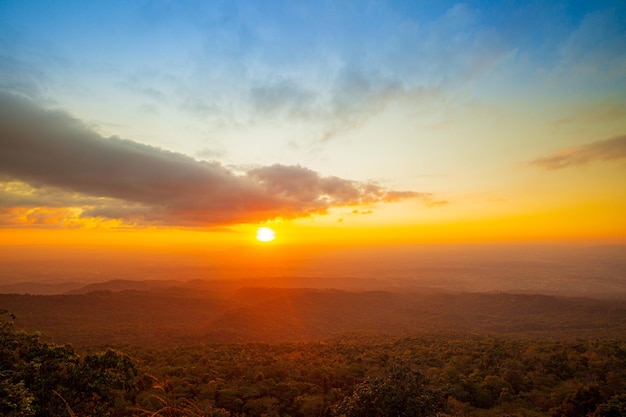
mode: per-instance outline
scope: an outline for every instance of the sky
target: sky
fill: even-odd
[[[39,247],[61,245],[193,246],[272,245],[363,246],[490,242],[563,242],[626,243],[626,4],[622,1],[483,1],[458,3],[442,1],[69,1],[1,0],[0,5],[0,245]],[[255,240],[257,227],[269,227],[276,231],[276,241],[264,244]]]

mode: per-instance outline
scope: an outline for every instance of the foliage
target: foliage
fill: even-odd
[[[565,411],[579,399],[592,398],[587,409],[602,417],[620,407],[620,394],[626,393],[626,342],[610,340],[582,340],[560,341],[443,334],[395,340],[383,338],[373,340],[365,337],[351,337],[327,343],[229,344],[186,346],[165,350],[141,348],[127,348],[140,360],[139,367],[164,382],[145,389],[138,398],[139,404],[146,409],[159,409],[149,398],[157,394],[174,404],[183,400],[224,410],[234,417],[272,415],[296,417],[331,416],[334,410],[348,414],[350,405],[356,411],[359,404],[385,401],[419,409],[419,402],[443,405],[442,415],[461,416],[548,416]],[[406,401],[408,393],[417,393],[416,404]],[[597,387],[598,398],[591,389],[585,397],[586,388]]]
[[[626,416],[626,392],[612,397],[606,402],[599,405],[595,412],[594,417],[621,417]]]
[[[417,371],[413,369],[406,363],[394,362],[380,377],[365,381],[356,388],[352,395],[346,398],[337,410],[348,417],[409,417],[434,416],[444,408],[444,397],[442,393],[432,389],[425,384],[424,377]]]
[[[387,415],[435,415],[461,417],[516,416],[520,417],[563,416],[612,417],[626,415],[626,342],[621,338],[548,338],[529,335],[499,336],[442,331],[403,337],[353,332],[320,342],[197,344],[166,349],[141,346],[120,347],[135,359],[109,349],[104,352],[79,355],[69,346],[60,346],[41,342],[37,335],[16,331],[11,321],[3,319],[0,323],[0,415],[12,417],[56,416],[227,417],[311,417]]]
[[[34,411],[32,407],[33,396],[28,391],[22,382],[15,383],[5,376],[9,374],[5,372],[1,375],[0,384],[0,415],[7,417],[30,417],[34,415]]]
[[[3,317],[0,321],[0,374],[2,378],[0,385],[0,391],[3,395],[0,404],[1,415],[20,416],[51,417],[72,414],[78,416],[88,416],[93,417],[119,415],[124,415],[126,406],[132,403],[136,394],[135,381],[137,374],[136,368],[128,356],[111,350],[81,357],[69,346],[61,346],[40,342],[38,334],[28,334],[14,329],[13,322]]]

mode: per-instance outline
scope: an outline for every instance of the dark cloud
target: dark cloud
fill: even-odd
[[[390,191],[376,184],[352,181],[336,177],[323,177],[316,172],[301,166],[275,165],[251,169],[241,176],[217,162],[199,161],[184,155],[115,137],[104,138],[64,112],[41,109],[30,100],[0,92],[0,180],[17,185],[0,189],[0,205],[5,208],[24,204],[31,207],[80,207],[84,216],[121,219],[139,223],[193,226],[255,222],[278,217],[293,218],[324,213],[333,206],[364,205],[418,197],[427,202],[431,200],[430,195],[406,191]]]
[[[608,139],[594,142],[575,148],[563,150],[546,157],[536,159],[530,162],[530,164],[546,169],[551,170],[564,168],[576,165],[583,165],[596,160],[609,160],[626,158],[626,134]]]

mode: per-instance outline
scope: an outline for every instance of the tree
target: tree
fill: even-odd
[[[594,385],[582,387],[579,389],[565,401],[563,403],[552,415],[554,417],[578,417],[590,415],[602,401],[602,395],[598,387]]]
[[[424,378],[419,372],[414,370],[406,363],[394,362],[381,376],[370,381],[365,381],[357,386],[352,396],[346,398],[338,408],[338,412],[348,417],[421,417],[434,416],[444,408],[444,397],[441,392],[432,389],[425,384]]]
[[[62,346],[41,342],[38,335],[15,330],[13,321],[5,318],[6,311],[0,309],[0,374],[2,378],[0,385],[0,412],[4,415],[15,417],[51,417],[72,414],[78,416],[88,415],[92,417],[119,415],[124,415],[126,405],[133,402],[136,391],[136,383],[137,371],[132,361],[126,356],[112,350],[102,353],[88,355],[82,358],[68,345]]]
[[[594,417],[621,417],[626,415],[626,394],[619,394],[612,397],[606,402],[599,405],[594,414]]]
[[[0,375],[0,415],[7,417],[31,417],[34,415],[34,411],[32,407],[33,396],[28,392],[22,382],[14,383],[4,375]]]

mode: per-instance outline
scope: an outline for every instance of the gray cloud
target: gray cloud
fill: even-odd
[[[626,158],[626,134],[608,139],[597,141],[575,148],[563,150],[546,157],[536,159],[530,162],[530,164],[549,170],[559,169],[577,165],[583,165],[596,160],[605,160],[622,159]]]
[[[0,180],[28,187],[5,187],[0,190],[0,206],[4,209],[17,206],[80,207],[84,216],[114,218],[139,223],[194,226],[256,222],[278,217],[293,218],[326,213],[331,207],[381,203],[417,197],[427,203],[432,200],[430,194],[388,190],[376,184],[353,181],[336,177],[323,177],[316,172],[301,166],[275,165],[251,169],[241,176],[217,162],[199,161],[187,156],[116,137],[105,138],[64,112],[43,109],[25,98],[0,92]]]

